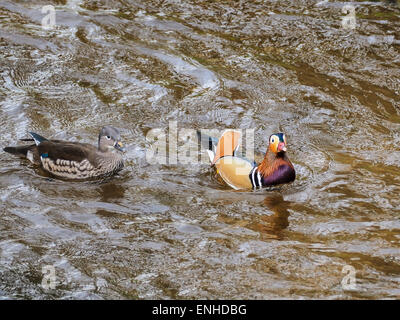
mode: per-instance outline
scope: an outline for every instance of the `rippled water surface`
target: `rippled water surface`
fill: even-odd
[[[400,7],[397,1],[357,1],[351,2],[304,0],[288,1],[200,1],[196,0],[128,1],[3,1],[0,5],[0,123],[1,146],[14,145],[31,130],[48,137],[96,143],[99,128],[106,123],[118,127],[128,149],[125,169],[117,176],[103,183],[73,182],[50,179],[39,169],[22,160],[0,152],[0,298],[168,299],[219,298],[223,299],[316,298],[342,299],[363,298],[400,298]],[[179,129],[254,129],[255,147],[265,151],[270,133],[284,131],[288,137],[288,153],[297,170],[297,180],[290,186],[262,192],[235,192],[213,180],[207,163],[167,164],[146,161],[146,153],[152,145],[145,136],[154,128],[167,129],[175,120]],[[57,24],[50,30],[42,29],[42,6],[54,4]],[[342,28],[342,7],[347,4],[355,6],[356,29]],[[55,290],[42,287],[43,266],[54,266],[57,281]],[[342,283],[344,266],[353,266],[356,272],[356,289],[344,290]]]

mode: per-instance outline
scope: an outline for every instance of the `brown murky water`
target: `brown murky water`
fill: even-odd
[[[122,299],[217,298],[225,299],[314,298],[344,299],[353,298],[400,298],[400,8],[396,1],[250,1],[106,1],[52,1],[56,11],[56,26],[51,30],[42,29],[42,7],[51,1],[2,1],[0,5],[0,121],[1,147],[15,144],[31,130],[52,138],[71,139],[94,143],[100,126],[110,124],[120,128],[128,149],[125,169],[116,177],[104,183],[79,183],[48,179],[41,171],[25,162],[0,152],[0,298]],[[279,130],[288,134],[289,155],[299,175],[295,183],[277,190],[258,192],[235,192],[219,185],[211,176],[207,165],[200,163],[165,165],[145,161],[150,144],[145,135],[153,128],[166,128],[175,120],[179,129],[254,129],[256,149],[265,149],[270,134]],[[356,14],[356,29],[344,29],[342,7],[352,3]],[[42,287],[44,266],[54,266],[56,289]],[[356,288],[342,287],[343,270],[355,269]]]

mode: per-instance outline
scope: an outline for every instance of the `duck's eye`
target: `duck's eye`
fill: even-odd
[[[271,137],[271,142],[272,144],[275,143],[275,137]]]
[[[106,139],[109,140],[111,139],[111,136],[106,136]]]

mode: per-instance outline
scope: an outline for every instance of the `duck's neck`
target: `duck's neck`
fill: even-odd
[[[100,144],[100,142],[99,140],[98,147],[99,148],[97,148],[100,153],[105,154],[109,154],[107,153],[111,154],[112,152],[108,147]]]
[[[263,160],[258,166],[258,170],[263,177],[266,177],[270,175],[275,171],[276,171],[279,166],[286,163],[286,157],[285,153],[277,154],[276,154],[272,152],[268,149],[265,155]]]
[[[268,149],[262,162],[258,166],[258,170],[262,177],[263,184],[268,185],[272,185],[290,182],[295,179],[295,171],[293,165],[287,157],[285,152],[277,154],[274,153]]]

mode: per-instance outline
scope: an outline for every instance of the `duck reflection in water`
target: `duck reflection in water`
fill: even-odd
[[[259,234],[261,240],[274,239],[280,240],[284,238],[284,229],[288,228],[289,222],[288,220],[289,216],[289,209],[291,202],[284,200],[282,194],[273,192],[270,192],[260,203],[273,213],[267,212],[267,214],[257,215],[251,215],[250,220],[246,219],[247,220],[242,219],[238,220],[221,214],[218,218],[219,221],[229,225],[228,229],[233,228],[246,228],[256,232]]]
[[[259,215],[257,218],[258,222],[256,219],[246,227],[252,230],[260,233],[261,239],[276,239],[281,240],[283,237],[283,230],[287,228],[289,224],[288,217],[289,219],[289,213],[288,209],[290,206],[290,202],[284,200],[282,194],[277,193],[267,195],[263,202],[267,208],[274,213],[271,215]]]
[[[98,188],[99,196],[99,201],[103,202],[104,204],[109,204],[118,202],[118,199],[123,199],[125,194],[126,188],[117,181],[108,181],[100,184]],[[105,207],[106,208],[97,210],[97,214],[103,215],[106,216],[115,216],[115,212],[111,210],[107,210],[106,205],[105,206]]]

